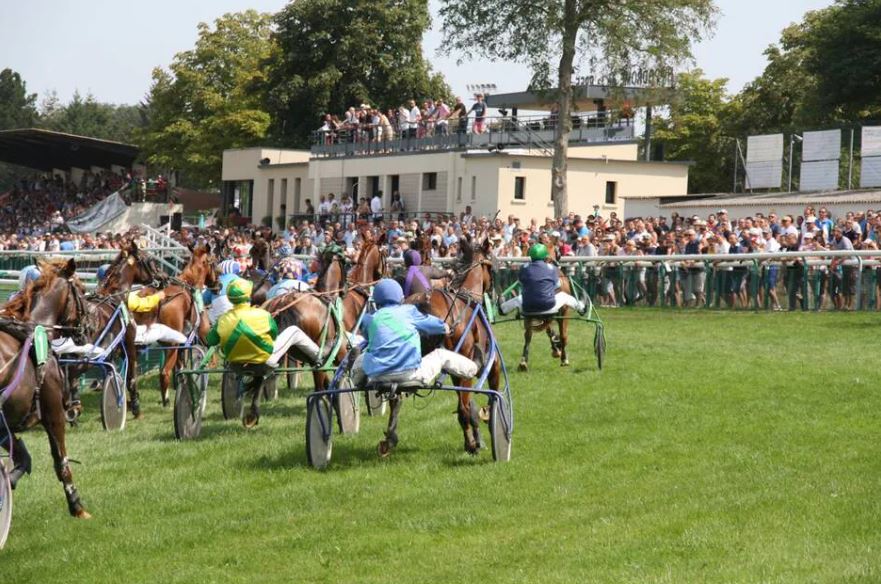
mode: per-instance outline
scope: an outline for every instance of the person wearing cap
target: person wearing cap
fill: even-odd
[[[505,315],[518,307],[525,314],[546,314],[555,313],[567,306],[583,314],[587,308],[585,304],[571,295],[561,291],[560,271],[557,266],[548,262],[549,253],[547,247],[541,243],[535,243],[529,250],[528,254],[531,261],[520,269],[518,278],[521,286],[521,294],[504,302],[500,306],[500,312]]]
[[[203,301],[208,313],[209,322],[213,324],[217,322],[221,315],[225,313],[233,307],[227,298],[226,291],[229,284],[241,274],[241,265],[235,260],[223,260],[219,266],[220,275],[218,278],[218,288],[212,290],[207,288],[203,293]]]
[[[287,257],[278,262],[272,271],[274,275],[276,283],[270,288],[266,295],[266,299],[269,300],[293,291],[306,291],[311,290],[311,286],[303,279],[306,269],[302,261],[291,257]]]
[[[410,249],[403,253],[403,259],[407,271],[400,282],[405,297],[427,291],[432,288],[431,279],[449,279],[450,273],[432,265],[426,266],[422,264],[422,258],[420,252]]]
[[[233,308],[221,316],[211,329],[206,338],[206,346],[219,346],[227,361],[234,364],[264,364],[273,353],[273,344],[278,334],[276,322],[268,312],[260,308],[251,306],[250,302],[253,285],[250,281],[237,277],[228,284],[226,294]]]
[[[39,268],[35,265],[28,265],[21,269],[19,273],[18,291],[10,296],[10,300],[21,294],[30,283],[37,280],[41,275]]]
[[[442,319],[421,313],[415,305],[403,304],[403,290],[396,280],[385,278],[374,287],[373,298],[379,309],[373,314],[365,316],[360,329],[367,339],[366,350],[357,357],[352,367],[353,381],[356,387],[364,385],[365,381],[377,382],[388,381],[417,381],[428,386],[443,372],[466,380],[478,374],[478,365],[469,358],[443,348],[436,349],[422,357],[420,334],[431,336],[450,335],[450,328]]]

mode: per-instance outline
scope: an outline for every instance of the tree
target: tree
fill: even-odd
[[[213,29],[205,23],[198,24],[199,35],[194,48],[176,55],[169,71],[158,68],[153,70],[153,83],[143,110],[146,117],[146,128],[137,135],[149,163],[165,169],[179,171],[183,180],[194,186],[210,187],[220,181],[223,149],[256,146],[266,137],[271,118],[265,109],[266,65],[272,52],[271,29],[271,15],[250,10],[241,13],[226,14],[216,20]]]
[[[41,127],[55,131],[121,142],[134,142],[136,129],[142,126],[139,106],[123,105],[116,105],[98,102],[94,96],[89,94],[84,98],[77,90],[68,104],[62,105],[53,91],[46,95],[41,103]]]
[[[37,118],[36,102],[37,94],[28,94],[26,84],[18,73],[7,68],[0,72],[0,130],[24,128],[33,126]]]
[[[677,78],[675,99],[670,105],[668,115],[656,121],[655,140],[663,144],[666,158],[674,160],[686,160],[695,162],[689,173],[689,193],[728,192],[731,188],[733,152],[733,140],[725,135],[725,124],[728,107],[728,98],[726,90],[727,79],[707,80],[699,68],[690,72],[679,74]]]
[[[363,103],[382,108],[397,107],[409,99],[449,97],[451,93],[442,76],[432,72],[422,53],[422,38],[430,23],[427,0],[396,0],[381,2],[362,0],[298,0],[288,4],[275,18],[277,29],[275,39],[279,49],[271,66],[269,105],[275,124],[274,133],[284,145],[301,146],[308,144],[311,133],[318,128],[325,113],[341,114],[349,107]]]
[[[444,22],[445,52],[457,51],[467,58],[475,57],[528,62],[533,72],[533,85],[548,88],[552,73],[557,79],[556,95],[561,123],[557,123],[552,171],[552,196],[557,217],[568,212],[566,181],[568,140],[571,129],[572,78],[579,64],[587,58],[589,65],[613,74],[629,70],[637,66],[666,67],[689,58],[691,43],[700,39],[713,25],[716,9],[712,0],[503,0],[442,0],[441,15]]]

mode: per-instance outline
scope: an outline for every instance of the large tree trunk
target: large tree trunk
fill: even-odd
[[[551,191],[554,208],[555,217],[562,217],[568,213],[567,173],[568,169],[567,157],[568,151],[568,141],[572,126],[571,114],[572,96],[572,78],[577,36],[576,0],[565,0],[564,10],[565,16],[565,22],[562,43],[562,53],[559,66],[558,89],[558,118],[555,134]]]

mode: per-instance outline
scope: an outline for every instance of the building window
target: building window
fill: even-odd
[[[472,201],[476,200],[477,182],[476,176],[472,176],[471,179],[471,199]]]
[[[458,177],[457,182],[457,188],[456,201],[461,203],[462,199],[463,179],[462,177]]]
[[[515,177],[514,194],[514,200],[525,200],[525,177]]]
[[[607,181],[606,184],[605,200],[605,204],[610,205],[616,204],[617,194],[617,182],[611,181]]]
[[[274,214],[274,206],[275,184],[275,179],[268,179],[267,194],[267,202],[266,213],[265,217],[269,217],[269,225],[271,228],[272,222],[272,218]]]
[[[436,171],[431,173],[423,173],[423,178],[422,191],[433,191],[437,189],[437,175]]]

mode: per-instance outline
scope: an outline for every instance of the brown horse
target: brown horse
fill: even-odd
[[[159,290],[154,286],[160,280],[175,282],[162,288],[166,296],[156,311],[148,313],[137,313],[133,315],[135,322],[140,325],[150,325],[157,321],[173,329],[183,333],[187,326],[198,326],[198,334],[203,340],[211,327],[205,310],[199,313],[195,297],[202,288],[216,286],[217,277],[214,259],[207,247],[195,247],[189,262],[179,277],[173,278],[161,277],[151,266],[152,259],[143,257],[132,243],[117,271],[112,266],[101,289],[103,293],[112,294],[129,289],[133,283],[147,286],[138,293],[143,297],[155,293]],[[178,349],[168,349],[166,353],[166,359],[160,374],[160,388],[162,405],[168,405],[168,390],[173,372],[178,360]]]
[[[50,354],[41,369],[29,354],[20,355],[29,331],[37,324],[44,326],[51,337],[61,331],[69,333],[78,344],[85,343],[91,332],[83,288],[76,275],[76,262],[71,258],[68,262],[40,263],[41,276],[20,295],[5,306],[2,312],[4,319],[0,331],[0,387],[8,387],[7,391],[0,390],[2,405],[2,416],[12,432],[11,444],[2,440],[4,448],[12,453],[14,467],[10,475],[13,487],[24,474],[31,472],[31,458],[23,441],[16,434],[40,422],[46,431],[57,477],[62,483],[70,514],[79,518],[89,518],[75,487],[67,456],[65,437],[66,423],[65,417],[66,403],[69,397],[62,372],[55,358]]]
[[[475,246],[470,237],[465,237],[461,242],[462,255],[455,270],[457,275],[448,289],[433,289],[425,293],[408,297],[405,302],[417,304],[422,311],[442,319],[449,325],[452,332],[443,340],[447,349],[454,350],[461,339],[463,340],[459,353],[473,360],[482,368],[484,359],[492,349],[490,345],[491,334],[479,319],[468,329],[468,323],[475,307],[483,302],[484,293],[492,289],[493,284],[492,265],[490,259],[490,242],[484,238],[482,246]],[[476,455],[481,445],[479,422],[486,417],[484,412],[479,412],[469,392],[459,392],[457,414],[463,431],[465,452]],[[396,427],[401,400],[399,396],[390,401],[390,415],[386,439],[380,442],[380,454],[387,454],[397,443]],[[495,359],[488,377],[489,386],[494,390],[500,387],[500,361]],[[471,387],[473,380],[453,378],[454,386]],[[422,346],[425,354],[435,347]]]
[[[353,332],[359,318],[370,296],[370,287],[386,275],[387,271],[386,252],[374,240],[370,232],[365,230],[361,232],[364,243],[354,264],[347,275],[347,290],[343,298],[344,324],[346,331]]]
[[[534,332],[545,331],[549,339],[553,358],[559,358],[561,367],[570,366],[567,351],[569,321],[567,317],[571,308],[565,305],[557,314],[545,316],[523,316],[524,326],[524,346],[518,370],[524,372],[528,371],[529,346]],[[560,272],[560,291],[572,295],[572,288],[569,276]],[[554,246],[548,245],[549,255],[548,261],[555,262]],[[555,335],[552,329],[552,324],[556,319],[558,334]]]
[[[345,268],[345,258],[339,253],[337,253],[329,247],[319,254],[319,260],[321,264],[317,281],[315,287],[315,291],[325,295],[329,299],[335,299],[343,293],[343,286],[345,282],[346,273]]]

